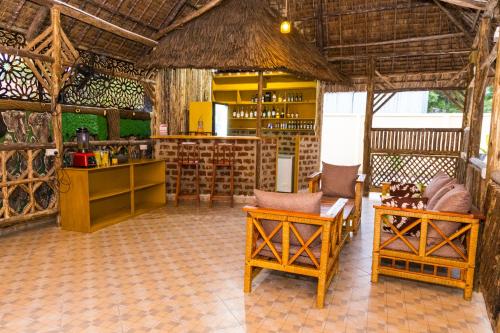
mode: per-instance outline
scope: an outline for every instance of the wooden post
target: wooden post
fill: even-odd
[[[262,106],[263,88],[264,82],[263,77],[263,73],[259,71],[258,76],[258,95],[256,125],[256,136],[259,137],[261,136],[261,124]]]
[[[167,123],[165,114],[166,110],[163,106],[164,106],[164,95],[166,71],[165,69],[159,69],[156,78],[154,93],[153,110],[153,114],[151,118],[151,131],[152,135],[159,135],[159,128],[161,123]]]
[[[52,122],[55,146],[59,153],[56,157],[55,166],[57,171],[62,165],[63,146],[62,131],[62,111],[61,106],[58,102],[58,97],[61,87],[60,87],[62,71],[62,50],[61,29],[60,12],[58,7],[52,7],[51,10],[52,38],[52,56],[55,60],[52,64],[52,81],[51,102]]]
[[[62,72],[62,46],[60,12],[58,7],[51,7],[51,14],[52,38],[52,56],[54,60],[52,64],[51,83],[51,102],[52,124],[53,138],[58,154],[55,158],[55,172],[57,173],[62,166],[63,147],[62,128],[62,108],[58,101],[58,97],[61,87],[60,88]],[[60,197],[58,193],[56,208],[58,212],[57,219],[57,224],[61,226],[60,217]]]
[[[369,59],[367,71],[367,89],[366,110],[365,115],[364,138],[363,163],[363,173],[367,175],[366,180],[364,184],[364,196],[368,195],[371,182],[371,168],[370,164],[371,146],[371,133],[373,118],[374,95],[375,87],[375,60],[373,57]]]
[[[483,17],[480,25],[478,37],[478,48],[477,53],[473,62],[475,67],[474,82],[471,105],[470,115],[468,115],[470,127],[467,156],[467,160],[471,157],[477,156],[479,154],[482,124],[484,109],[484,97],[489,69],[489,65],[481,69],[481,64],[485,61],[489,53],[489,41],[488,41],[491,23],[491,18],[487,17]]]
[[[500,170],[500,124],[497,123],[500,121],[500,48],[497,43],[497,50],[496,65],[494,85],[493,84],[494,91],[492,105],[491,125],[490,130],[490,136],[488,146],[487,173],[486,178],[487,184],[491,177],[491,173],[496,170]]]
[[[262,109],[263,89],[264,83],[263,72],[259,70],[258,77],[258,97],[257,106],[256,129],[256,136],[261,138],[261,128],[262,124],[261,123]],[[256,144],[256,189],[260,189],[261,182],[262,164],[261,160],[262,156],[262,141],[257,139]]]

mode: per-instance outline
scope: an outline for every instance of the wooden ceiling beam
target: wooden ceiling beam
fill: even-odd
[[[457,16],[439,0],[434,0],[434,2],[440,9],[448,18],[459,30],[463,32],[469,41],[470,42],[472,41],[474,37]]]
[[[326,46],[325,49],[339,49],[344,48],[363,47],[372,46],[387,45],[403,43],[419,42],[424,41],[436,40],[449,38],[460,37],[464,36],[463,31],[458,33],[452,33],[435,35],[416,37],[407,38],[373,42],[363,43],[346,44]]]
[[[181,27],[192,20],[200,16],[214,8],[220,4],[223,0],[211,0],[197,10],[181,19],[179,22],[159,30],[153,37],[157,41],[170,32],[176,29]]]
[[[49,9],[46,7],[42,7],[41,9],[36,12],[35,16],[28,29],[25,37],[27,41],[31,41],[34,38],[40,33],[44,23],[47,18],[49,14]]]
[[[163,23],[161,28],[170,26],[175,20],[178,16],[181,11],[187,3],[189,1],[185,0],[180,0],[175,3],[175,4],[170,11],[167,16]]]
[[[476,9],[483,10],[485,9],[488,1],[480,0],[439,0],[439,1],[448,3],[461,7]]]
[[[126,39],[131,40],[150,47],[154,47],[159,43],[154,40],[125,29],[102,19],[73,6],[58,0],[30,0],[40,5],[49,7],[56,6],[60,9],[61,14],[68,16],[102,30],[109,32]]]
[[[389,54],[385,53],[371,54],[373,53],[365,54],[358,54],[338,56],[334,56],[328,57],[328,60],[332,62],[341,61],[353,61],[367,59],[371,57],[374,57],[378,59],[389,58],[412,57],[440,56],[453,54],[456,55],[464,54],[462,55],[469,54],[473,49],[456,49],[454,50],[447,50],[431,52],[417,51],[413,52],[391,53]]]

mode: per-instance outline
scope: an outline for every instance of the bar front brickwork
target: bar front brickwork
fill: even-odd
[[[298,191],[302,191],[307,190],[308,183],[306,177],[314,172],[319,171],[320,167],[320,138],[315,136],[298,136],[296,139],[296,148],[298,161],[297,165],[298,187]]]
[[[200,194],[209,194],[212,175],[212,160],[213,148],[215,140],[235,144],[235,175],[234,179],[235,185],[235,195],[252,195],[256,184],[257,140],[240,140],[230,139],[226,140],[216,139],[157,139],[155,142],[155,157],[166,161],[166,171],[167,193],[171,194],[175,192],[177,169],[176,159],[177,155],[177,143],[183,141],[195,141],[199,143],[201,159],[200,162]],[[218,193],[229,191],[230,181],[229,174],[229,170],[218,169],[216,183]],[[194,168],[190,170],[183,170],[182,185],[182,191],[189,193],[194,193],[195,188],[194,177]]]
[[[263,138],[261,145],[261,156],[260,189],[267,191],[276,191],[276,175],[278,143],[278,138]]]

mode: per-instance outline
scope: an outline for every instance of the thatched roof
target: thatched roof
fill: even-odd
[[[377,60],[377,70],[384,75],[397,76],[405,81],[408,74],[425,73],[421,78],[415,77],[415,81],[424,81],[445,87],[450,78],[463,68],[473,47],[472,37],[476,34],[479,21],[490,1],[482,0],[413,0],[409,1],[379,0],[330,0],[326,1],[310,0],[289,0],[289,12],[294,23],[312,47],[316,47],[337,70],[345,74],[357,82],[365,77],[368,60],[373,55]],[[86,12],[138,34],[154,39],[161,30],[189,15],[212,0],[62,0]],[[151,51],[150,47],[118,36],[64,15],[62,19],[63,29],[76,47],[130,61],[135,63]],[[0,13],[0,27],[26,34],[42,19],[37,31],[43,31],[50,23],[48,14],[43,15],[43,8],[39,4],[44,0],[1,0]],[[284,14],[284,0],[267,0],[271,8]],[[240,0],[241,6],[245,5],[246,0]],[[236,13],[242,11],[242,7],[238,7]],[[498,25],[496,18],[492,25]]]
[[[155,67],[257,71],[276,70],[289,72],[301,76],[327,81],[346,81],[345,77],[332,69],[330,65],[317,49],[308,44],[296,30],[292,29],[292,33],[284,35],[280,33],[280,18],[272,12],[266,0],[224,0],[221,4],[199,17],[192,20],[180,28],[168,33],[151,53],[141,59],[140,64]]]

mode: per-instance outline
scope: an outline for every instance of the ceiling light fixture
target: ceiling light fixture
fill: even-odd
[[[282,21],[280,27],[280,32],[283,34],[289,34],[291,31],[291,23],[288,19],[288,0],[285,0],[285,20]]]

